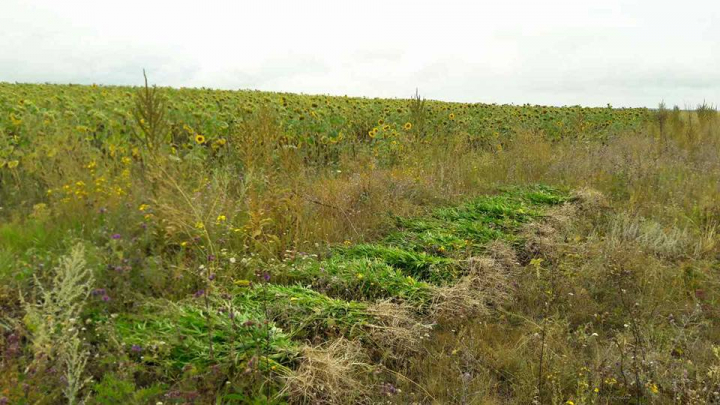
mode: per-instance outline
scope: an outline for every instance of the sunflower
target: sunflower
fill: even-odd
[[[412,128],[412,124],[410,122],[406,122],[403,127],[406,130],[410,130]]]
[[[456,119],[455,118],[455,114],[454,113],[450,113],[449,115],[449,119],[452,120]]]
[[[200,134],[197,134],[195,137],[195,142],[198,144],[204,144],[206,140],[204,136]]]

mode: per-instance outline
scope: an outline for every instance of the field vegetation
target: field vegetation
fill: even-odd
[[[413,98],[389,100],[221,90],[0,83],[0,404],[252,404],[267,403],[658,404],[720,403],[720,121],[715,107],[704,104],[695,109],[630,109],[446,103]]]

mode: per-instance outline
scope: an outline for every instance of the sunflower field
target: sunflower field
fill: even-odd
[[[714,403],[720,400],[720,209],[720,121],[714,108],[703,105],[696,111],[451,103],[421,99],[380,99],[203,89],[0,83],[0,404],[498,403],[608,404],[613,403]]]

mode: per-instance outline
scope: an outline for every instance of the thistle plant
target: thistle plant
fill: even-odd
[[[161,95],[156,86],[149,87],[146,72],[143,69],[144,83],[144,87],[137,91],[135,101],[135,106],[133,114],[141,133],[135,133],[136,140],[146,147],[153,156],[159,147],[163,144],[168,133],[168,126],[165,116],[166,107],[165,100]]]
[[[30,332],[35,361],[46,357],[52,362],[58,362],[64,372],[63,376],[66,382],[63,392],[70,405],[78,403],[78,396],[83,387],[90,379],[82,378],[89,354],[83,348],[79,333],[80,317],[86,301],[91,292],[94,281],[92,273],[86,266],[83,244],[77,244],[72,249],[69,255],[62,258],[50,285],[45,288],[35,276],[39,298],[37,302],[26,302],[21,294],[20,298],[26,311],[25,324]]]
[[[410,127],[415,126],[415,130],[417,134],[421,137],[426,136],[426,129],[425,125],[428,114],[426,103],[426,100],[420,96],[419,92],[416,88],[416,91],[414,95],[411,99],[409,109],[410,110],[411,124],[407,129],[410,129]]]

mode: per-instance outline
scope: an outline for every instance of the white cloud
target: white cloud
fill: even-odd
[[[374,0],[367,1],[267,0],[261,2],[229,1],[167,1],[1,0],[0,5],[0,81],[140,84],[142,68],[148,69],[151,81],[163,85],[238,88],[378,97],[408,97],[417,86],[427,97],[446,100],[521,103],[653,106],[663,99],[670,104],[693,104],[704,100],[720,103],[720,29],[720,4],[710,0],[679,3],[667,1],[517,1],[491,2],[448,0],[441,2]]]

